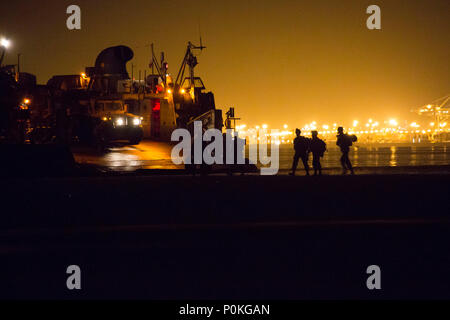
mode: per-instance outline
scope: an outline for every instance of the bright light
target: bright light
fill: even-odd
[[[397,126],[398,124],[398,122],[394,119],[390,119],[389,122],[389,124],[393,126]]]
[[[85,73],[81,73],[81,77],[84,79],[87,79],[87,75]]]
[[[171,91],[173,90],[169,89],[166,91],[170,94],[173,92]]]
[[[141,124],[141,120],[138,118],[134,118],[133,120],[133,124],[136,125],[136,126]]]
[[[373,134],[373,140],[380,142],[386,139],[392,139],[400,141],[406,140],[411,138],[404,134],[418,132],[435,132],[439,131],[446,132],[450,132],[448,122],[429,122],[421,125],[416,122],[406,122],[405,120],[392,118],[388,118],[382,122],[380,122],[370,119],[361,123],[357,120],[352,121],[354,127],[347,127],[348,133],[354,132],[358,134]],[[310,130],[318,130],[320,135],[333,134],[333,125],[335,128],[340,125],[335,123],[328,125],[320,121],[313,121],[300,127],[303,135],[307,135]],[[266,136],[273,137],[280,137],[281,143],[285,143],[290,135],[294,135],[293,129],[289,129],[288,124],[283,124],[280,130],[277,134],[266,134]],[[236,126],[236,129],[244,132],[245,125]],[[260,125],[262,129],[268,129],[269,125],[267,122],[266,124]],[[252,130],[255,127],[258,131],[259,126],[252,126]],[[406,130],[405,126],[410,127],[410,129]],[[274,138],[273,143],[277,142]],[[434,105],[431,111],[436,107]],[[430,139],[434,139],[434,137],[430,137]]]
[[[8,48],[10,45],[10,40],[8,40],[4,38],[2,38],[0,42],[1,44],[1,46],[5,47],[3,48]]]
[[[124,124],[124,120],[122,118],[118,118],[116,121],[116,124],[119,126],[123,126]]]
[[[103,121],[107,121],[109,119],[107,117],[103,117],[102,119]]]
[[[30,102],[30,99],[26,99],[28,98],[24,99],[24,103],[26,104],[30,104],[31,100]]]
[[[431,105],[427,105],[427,108],[430,109],[433,107]]]
[[[181,95],[182,94],[185,94],[186,90],[184,88],[180,90]]]

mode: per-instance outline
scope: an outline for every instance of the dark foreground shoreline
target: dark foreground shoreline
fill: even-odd
[[[0,277],[2,298],[74,298],[209,299],[403,299],[412,298],[433,299],[450,298],[450,204],[448,200],[450,175],[444,174],[406,174],[306,177],[274,176],[145,176],[141,175],[62,178],[2,179],[0,183],[2,208],[0,236]],[[83,290],[70,292],[66,287],[66,267],[73,264],[79,265],[83,273]],[[366,267],[374,264],[380,266],[382,273],[382,290],[372,291],[366,288]]]

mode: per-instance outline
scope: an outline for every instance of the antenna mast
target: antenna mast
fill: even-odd
[[[187,49],[181,66],[179,71],[175,82],[180,88],[183,82],[186,65],[189,67],[189,76],[191,92],[195,91],[194,90],[195,84],[195,78],[194,69],[198,62],[196,57],[193,52],[193,50],[199,50],[201,51],[207,47],[203,46],[201,36],[200,37],[200,46],[195,45],[188,41]]]

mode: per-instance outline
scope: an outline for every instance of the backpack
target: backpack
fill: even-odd
[[[319,140],[318,145],[318,151],[321,157],[323,157],[324,154],[326,150],[326,144],[323,140]]]

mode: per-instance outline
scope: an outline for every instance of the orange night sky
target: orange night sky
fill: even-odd
[[[84,67],[93,65],[97,54],[105,47],[122,44],[131,47],[135,53],[133,61],[136,70],[148,69],[150,43],[154,42],[156,51],[165,51],[171,74],[176,76],[188,40],[198,44],[199,28],[206,48],[199,56],[197,74],[201,76],[208,89],[214,92],[217,106],[224,108],[235,106],[237,115],[250,125],[266,123],[279,128],[286,122],[290,126],[299,126],[314,120],[324,122],[348,122],[354,119],[362,121],[370,117],[385,119],[390,117],[409,119],[416,117],[410,110],[428,103],[449,93],[450,2],[446,0],[414,1],[299,0],[291,1],[214,1],[89,0],[65,1],[48,0],[36,1],[18,0],[11,3],[1,2],[0,34],[10,39],[13,47],[7,52],[6,63],[15,63],[17,52],[22,54],[22,70],[36,74],[40,83],[45,83],[53,74],[70,74],[83,72]],[[72,4],[80,5],[82,12],[82,30],[70,32],[66,27],[66,7]],[[382,30],[367,30],[365,9],[372,4],[380,5]]]

